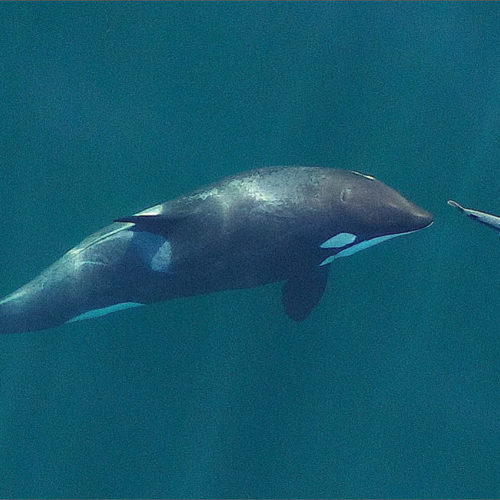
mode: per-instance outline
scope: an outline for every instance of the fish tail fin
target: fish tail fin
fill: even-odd
[[[464,210],[465,212],[465,208],[455,201],[453,200],[449,200],[447,201],[448,205],[449,205],[458,209],[463,212]]]

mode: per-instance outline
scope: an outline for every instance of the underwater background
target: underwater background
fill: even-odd
[[[0,7],[0,296],[26,283],[80,240],[110,222],[236,172],[267,165],[320,165],[358,170],[377,177],[435,215],[432,227],[334,262],[323,300],[304,323],[294,323],[282,313],[279,284],[171,301],[40,332],[0,337],[0,497],[240,497],[377,497],[500,498],[499,237],[489,229],[469,221],[445,203],[451,197],[466,206],[500,214],[500,3],[467,3],[264,3],[76,3],[3,3]]]

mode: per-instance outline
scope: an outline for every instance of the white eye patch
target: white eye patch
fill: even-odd
[[[340,233],[332,237],[327,240],[320,245],[321,248],[339,248],[343,247],[352,243],[356,240],[357,236],[351,233]]]

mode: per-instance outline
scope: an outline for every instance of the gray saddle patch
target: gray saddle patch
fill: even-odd
[[[168,272],[172,254],[172,250],[170,242],[160,235],[142,231],[136,231],[133,239],[134,247],[139,254],[143,263],[155,272]]]

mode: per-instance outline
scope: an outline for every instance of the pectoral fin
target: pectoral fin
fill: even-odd
[[[329,267],[324,266],[311,269],[308,273],[294,277],[285,282],[282,289],[282,301],[285,312],[289,317],[295,321],[301,321],[305,320],[312,310],[320,300],[326,287]]]

